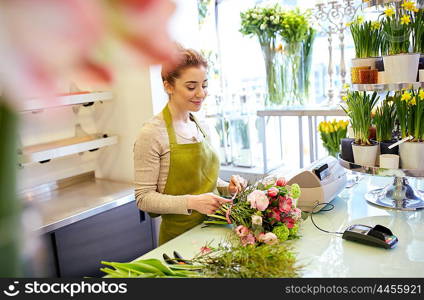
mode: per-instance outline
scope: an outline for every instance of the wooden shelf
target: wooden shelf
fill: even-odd
[[[424,82],[416,82],[412,83],[401,83],[379,84],[352,84],[351,89],[351,90],[358,91],[399,91],[403,89],[413,89],[424,88]]]
[[[362,4],[363,8],[365,8],[374,7],[380,5],[384,5],[399,2],[403,1],[401,0],[371,0],[364,2],[363,0]]]
[[[101,134],[98,134],[81,137],[75,137],[52,142],[24,147],[22,151],[22,164],[28,164],[30,163],[47,161],[56,158],[96,149],[116,144],[117,142],[117,136],[105,137]]]
[[[58,96],[54,101],[49,101],[38,98],[28,99],[30,100],[25,101],[24,106],[22,110],[23,112],[28,111],[40,110],[45,109],[64,106],[74,105],[87,103],[101,101],[105,101],[113,99],[113,93],[108,91],[104,92],[82,92],[65,95]]]

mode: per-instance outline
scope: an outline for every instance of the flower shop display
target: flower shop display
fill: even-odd
[[[267,178],[254,184],[249,186],[242,192],[235,197],[232,204],[224,204],[213,214],[209,215],[204,224],[233,224],[235,232],[239,238],[242,245],[249,245],[274,244],[295,238],[296,239],[301,219],[301,210],[296,207],[296,202],[300,195],[300,188],[298,184],[287,185],[287,181],[282,177],[277,179]]]
[[[255,7],[247,10],[240,14],[241,20],[241,27],[240,31],[243,35],[252,36],[256,36],[258,39],[263,53],[266,72],[267,96],[266,102],[269,104],[281,104],[282,102],[280,89],[279,70],[279,63],[276,56],[277,52],[276,43],[278,31],[281,29],[281,7],[278,5],[270,7]]]
[[[401,163],[401,167],[405,169],[424,169],[424,158],[423,156],[424,150],[424,90],[421,89],[417,90],[408,90],[396,93],[394,99],[402,139],[411,136],[411,140],[403,143],[399,146],[399,150]]]
[[[341,140],[346,137],[347,131],[347,127],[350,122],[342,120],[337,121],[335,118],[333,121],[324,121],[319,123],[318,129],[324,146],[330,155],[337,158],[337,156],[340,151]]]
[[[372,125],[372,119],[371,112],[377,103],[379,98],[377,92],[375,92],[371,95],[366,92],[348,91],[344,99],[346,102],[346,109],[342,104],[341,107],[345,112],[349,119],[354,132],[355,141],[352,146],[353,150],[354,162],[357,164],[367,166],[374,166],[376,159],[378,147],[377,143],[371,141],[369,136],[370,132],[369,130]]]
[[[409,50],[411,46],[410,41],[411,34],[414,36],[419,35],[421,29],[412,34],[414,25],[417,29],[421,21],[417,18],[417,24],[411,23],[414,19],[415,14],[419,12],[414,3],[410,1],[404,1],[398,10],[392,7],[387,8],[382,15],[382,26],[384,37],[384,45],[382,49],[385,71],[385,77],[388,83],[416,82],[417,80],[418,65],[420,56],[420,53],[410,53]],[[417,47],[413,47],[414,52]]]
[[[261,7],[257,6],[241,13],[241,33],[248,36],[255,36],[258,38],[264,57],[266,73],[267,95],[266,103],[268,106],[283,105],[302,104],[305,97],[309,96],[309,78],[311,66],[312,51],[312,47],[316,32],[310,25],[308,20],[309,16],[308,12],[302,13],[299,9],[285,11],[277,4],[270,7]]]
[[[373,123],[376,128],[376,140],[380,145],[380,154],[398,154],[398,146],[391,149],[387,148],[396,142],[393,138],[393,133],[395,126],[396,116],[396,112],[395,105],[393,101],[393,97],[389,97],[389,93],[388,92],[386,98],[384,99],[379,107],[377,107],[375,114],[373,118]]]

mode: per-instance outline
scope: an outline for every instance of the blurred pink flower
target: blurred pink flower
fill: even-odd
[[[288,228],[290,229],[294,227],[295,223],[295,220],[293,218],[289,217],[285,217],[284,219],[283,217],[283,222],[287,227]]]
[[[248,235],[249,233],[249,229],[246,227],[242,225],[238,225],[240,226],[237,226],[235,230],[236,234],[240,237],[244,237]]]
[[[266,244],[272,245],[277,243],[278,242],[278,238],[277,237],[274,233],[270,232],[266,232],[268,233],[263,233],[259,234],[258,239],[259,242],[262,242]]]
[[[256,241],[256,240],[253,234],[251,233],[248,234],[248,235],[241,237],[241,242],[243,246],[250,245],[254,245]]]
[[[270,187],[272,188],[268,189],[267,194],[269,197],[276,197],[278,195],[279,191],[276,187]]]
[[[247,201],[250,202],[251,206],[251,208],[258,209],[259,211],[263,211],[267,208],[269,204],[269,200],[268,198],[263,191],[257,190],[256,190],[252,192],[247,196]]]
[[[279,210],[284,213],[288,214],[290,212],[292,205],[292,199],[284,196],[285,197],[281,197],[280,195],[279,200]]]
[[[278,186],[283,186],[287,185],[287,182],[285,178],[283,177],[281,177],[277,179],[276,184]]]
[[[274,207],[273,207],[269,215],[269,217],[274,219],[276,220],[271,222],[272,224],[276,222],[280,222],[281,220],[281,213],[279,209],[280,208]]]
[[[200,250],[201,254],[207,254],[211,252],[212,250],[212,249],[206,246],[202,246]]]
[[[291,210],[290,214],[292,218],[296,221],[299,221],[297,220],[301,219],[301,210],[299,208],[295,208]]]

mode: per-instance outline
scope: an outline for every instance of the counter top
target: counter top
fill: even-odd
[[[298,263],[306,266],[302,272],[302,277],[327,277],[331,278],[344,277],[424,277],[424,211],[403,211],[389,210],[368,204],[364,197],[367,191],[392,183],[392,178],[374,177],[365,174],[360,183],[350,189],[346,189],[331,202],[335,206],[333,210],[313,215],[315,223],[322,228],[329,231],[343,231],[351,224],[362,224],[370,226],[380,224],[389,228],[398,237],[399,242],[396,248],[388,250],[360,244],[342,239],[340,235],[324,233],[316,228],[309,218],[303,222],[300,232],[301,238],[290,242],[293,246],[298,258]],[[183,257],[190,258],[197,254],[202,246],[211,241],[213,245],[224,239],[227,234],[231,234],[231,227],[216,225],[203,228],[199,225],[187,232],[138,258],[157,258],[162,259],[162,254],[166,253],[171,257],[174,250],[180,253]],[[411,183],[419,189],[424,190],[424,180],[418,181],[411,178]]]
[[[53,190],[47,190],[44,192],[35,194],[27,193],[23,196],[26,203],[32,203],[36,206],[41,218],[41,227],[36,229],[42,233],[46,233],[100,213],[135,200],[134,189],[131,184],[113,181],[104,179],[92,178],[92,179],[74,184],[64,188]]]

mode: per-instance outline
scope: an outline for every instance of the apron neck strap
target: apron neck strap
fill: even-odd
[[[169,109],[168,105],[166,105],[162,112],[163,117],[166,124],[167,131],[169,136],[169,140],[171,144],[177,144],[176,136],[175,133],[172,122],[172,116]],[[201,132],[205,139],[207,136],[205,132],[199,124],[198,121],[194,115],[190,113],[190,119],[192,119],[195,123],[197,127]]]
[[[166,126],[169,138],[170,145],[171,144],[176,144],[177,142],[175,132],[172,123],[172,118],[171,114],[169,110],[168,103],[163,110],[162,113]]]

